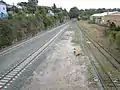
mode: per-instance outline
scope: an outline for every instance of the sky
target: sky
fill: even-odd
[[[39,1],[38,5],[47,6],[52,6],[54,2],[58,8],[59,7],[66,8],[69,12],[70,8],[71,8],[75,6],[79,8],[79,9],[83,9],[96,8],[120,8],[120,0],[37,0]],[[13,4],[13,1],[16,5],[16,3],[21,2],[26,2],[29,0],[23,0],[25,1],[21,0],[2,0],[8,3],[9,4]]]

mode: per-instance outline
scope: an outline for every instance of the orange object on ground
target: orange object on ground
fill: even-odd
[[[77,50],[75,51],[76,55],[80,55],[80,50]]]
[[[78,50],[74,48],[74,55],[78,56],[79,55],[81,54],[80,50]]]

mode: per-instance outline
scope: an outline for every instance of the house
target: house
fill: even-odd
[[[50,10],[48,10],[48,14],[51,15],[53,15],[54,17],[54,13]]]
[[[103,13],[100,13],[96,14],[92,14],[94,15],[90,16],[90,20],[96,23],[99,23],[101,19],[104,15]]]
[[[13,10],[10,9],[14,6],[12,5],[7,4],[7,11],[9,14],[13,14],[14,13]]]
[[[0,18],[7,18],[8,17],[7,8],[6,9],[7,6],[5,2],[1,1],[0,2]]]

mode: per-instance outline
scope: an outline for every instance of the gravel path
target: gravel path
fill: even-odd
[[[88,77],[87,62],[85,58],[85,56],[80,56],[78,57],[74,56],[73,51],[74,46],[73,45],[71,42],[72,40],[72,35],[75,34],[71,31],[66,31],[64,35],[61,40],[54,45],[54,49],[53,53],[50,53],[46,60],[34,71],[33,76],[29,77],[27,82],[30,83],[21,89],[24,90],[90,90],[88,86]]]

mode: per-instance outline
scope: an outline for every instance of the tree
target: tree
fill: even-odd
[[[27,2],[29,3],[25,2],[21,2],[16,5],[21,6],[24,11],[24,12],[31,13],[35,13],[36,7],[31,3],[33,2]]]
[[[74,7],[70,9],[69,14],[70,18],[78,18],[79,14],[79,9],[76,7]]]
[[[44,25],[46,28],[52,25],[53,24],[52,19],[53,16],[50,15],[46,15],[43,20]]]
[[[21,3],[17,3],[17,5],[22,7],[25,6],[25,7],[29,4],[26,2],[19,2]]]
[[[63,12],[59,12],[58,15],[60,22],[61,23],[65,22],[64,21],[64,16]]]
[[[30,4],[31,3],[34,7],[35,6],[38,4],[38,0],[28,0]]]
[[[56,9],[57,8],[54,2],[53,7],[53,9]]]
[[[11,45],[14,38],[13,37],[12,30],[9,23],[5,24],[7,23],[4,23],[0,24],[0,48],[3,46],[7,45]],[[9,25],[8,26],[8,24],[9,24]]]
[[[40,13],[42,16],[43,17],[45,17],[48,12],[49,9],[50,11],[50,7],[40,6],[38,6],[38,9]]]
[[[19,10],[16,6],[12,6],[11,10],[15,13],[18,13],[19,11]]]
[[[58,10],[56,4],[55,6],[55,2],[52,7],[53,14],[54,13],[58,12],[56,11]]]
[[[63,12],[64,16],[68,16],[68,13],[66,9],[64,9]]]
[[[120,31],[119,31],[116,36],[116,41],[115,41],[117,45],[119,48],[120,50]]]

